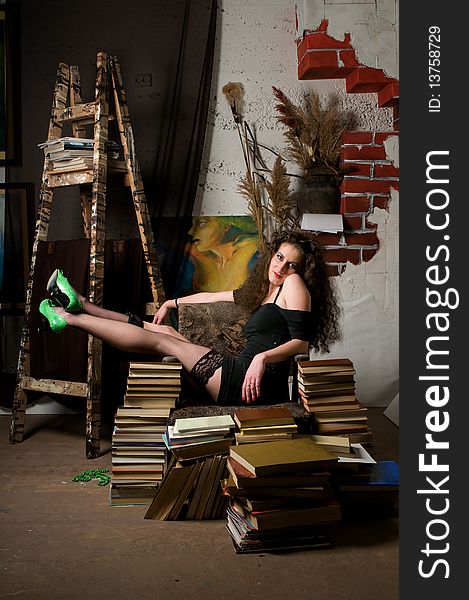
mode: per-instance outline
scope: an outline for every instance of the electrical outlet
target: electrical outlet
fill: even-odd
[[[134,86],[137,87],[151,87],[152,85],[152,74],[150,73],[146,73],[144,74],[135,74],[134,77]]]

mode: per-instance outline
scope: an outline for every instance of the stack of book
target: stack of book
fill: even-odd
[[[167,430],[163,435],[163,439],[169,451],[182,463],[217,454],[227,454],[234,441],[234,433],[235,423],[230,415],[218,415],[214,416],[185,418],[176,419],[174,425],[168,425]]]
[[[147,505],[151,502],[164,475],[166,460],[166,449],[163,439],[163,435],[166,429],[169,415],[169,408],[144,408],[118,407],[115,419],[115,424],[112,436],[112,460],[110,498],[111,506]]]
[[[353,452],[353,450],[348,436],[322,435],[315,434],[310,436],[312,440],[321,446],[334,454],[339,457],[342,456],[350,456]]]
[[[53,139],[37,145],[44,150],[47,166],[49,172],[58,173],[90,169],[93,165],[94,140],[86,138],[66,137],[62,137]],[[119,147],[117,143],[113,141],[108,141],[106,146],[108,158],[114,167],[118,167],[117,160],[119,157]]]
[[[171,454],[170,463],[156,495],[147,511],[145,518],[166,521],[189,519],[219,519],[224,512],[226,505],[226,500],[221,491],[220,480],[225,477],[227,453],[234,442],[234,433],[235,423],[229,414],[203,417],[190,417],[175,420],[174,425],[168,425],[163,435],[163,440]]]
[[[171,454],[170,463],[160,486],[144,518],[161,520],[206,519],[219,519],[225,514],[226,500],[222,492],[220,481],[226,477],[226,461],[228,452],[234,441],[234,433],[235,423],[230,415],[211,416],[175,419],[174,425],[168,425],[162,438]]]
[[[226,499],[222,493],[220,480],[226,476],[226,455],[213,455],[190,462],[181,463],[175,459],[169,468],[157,493],[147,511],[145,518],[163,520],[196,520],[219,519],[224,516],[226,508]]]
[[[340,503],[332,496],[330,470],[337,467],[338,458],[306,436],[301,438],[232,446],[227,463],[229,476],[223,483],[224,494],[229,498],[227,526],[237,553],[304,548],[328,547],[332,544],[335,527],[341,518]]]
[[[338,458],[337,468],[332,471],[332,482],[335,489],[337,489],[337,485],[341,482],[343,478],[347,479],[350,475],[367,469],[372,465],[376,464],[376,460],[371,455],[362,444],[354,443],[350,443],[349,439],[345,436],[311,435],[310,438],[315,442],[333,454]]]
[[[396,462],[391,460],[381,460],[372,464],[363,464],[356,472],[342,473],[337,479],[337,487],[338,495],[343,505],[348,508],[357,508],[368,510],[372,507],[387,508],[393,508],[398,499],[399,491],[399,468]]]
[[[333,470],[331,480],[334,496],[340,501],[342,509],[362,509],[367,511],[372,507],[393,509],[398,498],[399,488],[399,469],[397,463],[391,460],[376,461],[362,444],[354,443],[345,444],[340,441],[348,439],[340,436],[312,435],[311,438],[323,447],[329,450],[338,457],[337,468]]]
[[[167,450],[163,437],[167,430],[169,415],[179,396],[181,385],[180,377],[182,368],[181,363],[145,362],[130,362],[126,392],[124,396],[124,405],[117,410],[112,438],[112,467],[110,501],[112,506],[147,505],[152,501],[165,472]]]
[[[291,439],[297,431],[297,426],[288,408],[284,407],[265,407],[259,408],[239,409],[234,412],[233,418],[239,429],[235,434],[237,444],[279,440],[280,439]]]
[[[181,373],[182,367],[181,363],[176,362],[172,363],[156,362],[131,362],[129,366],[129,371],[126,390],[124,397],[124,406],[129,407],[164,408],[174,408],[179,397],[181,388]]]
[[[351,442],[369,445],[372,443],[372,436],[368,422],[367,409],[361,405],[357,398],[355,390],[355,371],[352,361],[346,357],[341,359],[324,359],[309,361],[299,361],[298,366],[298,392],[301,402],[306,410],[314,415],[316,429],[319,434],[347,436]]]

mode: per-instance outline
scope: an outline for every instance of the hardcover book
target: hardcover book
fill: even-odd
[[[297,438],[299,439],[283,440],[233,446],[230,449],[230,456],[252,473],[258,476],[290,473],[323,469],[337,466],[337,457],[316,443],[310,438]]]
[[[340,359],[325,359],[306,361],[300,361],[298,364],[299,371],[303,373],[340,372],[342,371],[347,372],[354,371],[353,363],[350,359],[346,358]]]
[[[231,416],[229,415],[217,415],[213,416],[209,416],[176,419],[175,424],[175,429],[181,433],[202,430],[219,429],[225,427],[234,428],[235,424]]]
[[[295,423],[291,413],[286,407],[268,407],[264,408],[239,409],[234,412],[233,419],[240,428],[249,427],[254,427],[272,425],[293,424]]]
[[[259,477],[249,471],[230,456],[227,460],[227,468],[232,477],[235,484],[238,488],[262,489],[273,486],[280,487],[303,487],[323,485],[328,484],[330,477],[330,473],[326,471],[322,470],[312,473],[295,473],[283,475],[276,475]]]
[[[336,523],[340,521],[341,517],[340,504],[334,499],[329,499],[318,504],[302,508],[288,508],[275,510],[257,511],[251,511],[246,508],[238,501],[232,500],[232,508],[235,510],[250,522],[253,527],[259,530],[266,530],[305,525],[306,526],[327,523]]]

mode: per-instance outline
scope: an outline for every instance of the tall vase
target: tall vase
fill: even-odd
[[[300,214],[310,213],[319,214],[338,214],[340,211],[340,183],[341,179],[339,175],[331,169],[327,168],[316,167],[305,171],[303,182],[303,188],[298,195],[298,207]]]

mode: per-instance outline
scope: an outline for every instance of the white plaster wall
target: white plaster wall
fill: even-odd
[[[283,147],[282,131],[276,123],[275,101],[271,89],[273,85],[281,89],[294,101],[299,102],[303,91],[314,88],[324,100],[330,93],[338,95],[343,107],[354,111],[358,119],[358,129],[368,129],[384,131],[392,129],[392,109],[378,109],[376,94],[363,94],[345,95],[345,80],[313,81],[298,81],[297,72],[295,13],[295,3],[291,0],[220,0],[219,28],[212,84],[212,102],[209,112],[206,146],[201,172],[199,191],[195,203],[194,214],[243,214],[247,212],[245,200],[237,193],[237,187],[244,170],[243,156],[229,107],[221,91],[224,84],[230,81],[240,81],[245,89],[245,105],[244,116],[249,125],[257,131],[259,141],[277,150]],[[268,153],[264,152],[264,159],[270,158]]]
[[[357,396],[363,404],[371,406],[387,406],[399,391],[398,332],[399,323],[398,316],[399,273],[398,266],[398,244],[399,198],[397,193],[393,192],[389,211],[377,209],[370,220],[378,224],[378,234],[380,241],[380,250],[369,262],[356,266],[349,263],[345,272],[341,277],[336,278],[337,286],[343,309],[343,341],[335,346],[331,353],[331,357],[349,357],[354,363],[357,374]]]
[[[279,86],[293,101],[298,101],[303,91],[313,88],[323,97],[331,93],[339,94],[343,107],[354,110],[358,117],[358,129],[392,131],[392,114],[390,110],[377,108],[376,94],[345,95],[345,81],[297,81],[295,6],[294,0],[220,0],[219,28],[212,86],[212,103],[209,114],[206,145],[194,214],[247,214],[246,202],[236,190],[244,169],[243,157],[229,107],[221,92],[223,85],[230,81],[240,81],[245,89],[245,120],[258,131],[258,141],[276,149],[283,148],[282,131],[277,124],[271,85]],[[377,210],[371,219],[377,223],[381,246],[379,251],[371,261],[358,266],[349,265],[344,275],[336,279],[344,310],[344,341],[334,349],[333,356],[349,356],[357,367],[357,394],[363,405],[387,406],[398,391],[398,193],[393,195],[389,211]],[[329,34],[341,39],[347,31],[352,31],[352,43],[359,52],[359,60],[371,66],[386,67],[387,75],[397,75],[397,13],[395,1],[337,3],[332,1],[305,0],[310,28],[315,29],[325,15],[329,18]],[[397,164],[398,148],[389,145],[386,152]],[[374,7],[376,19],[371,17],[370,6]],[[375,54],[371,55],[374,40]]]

